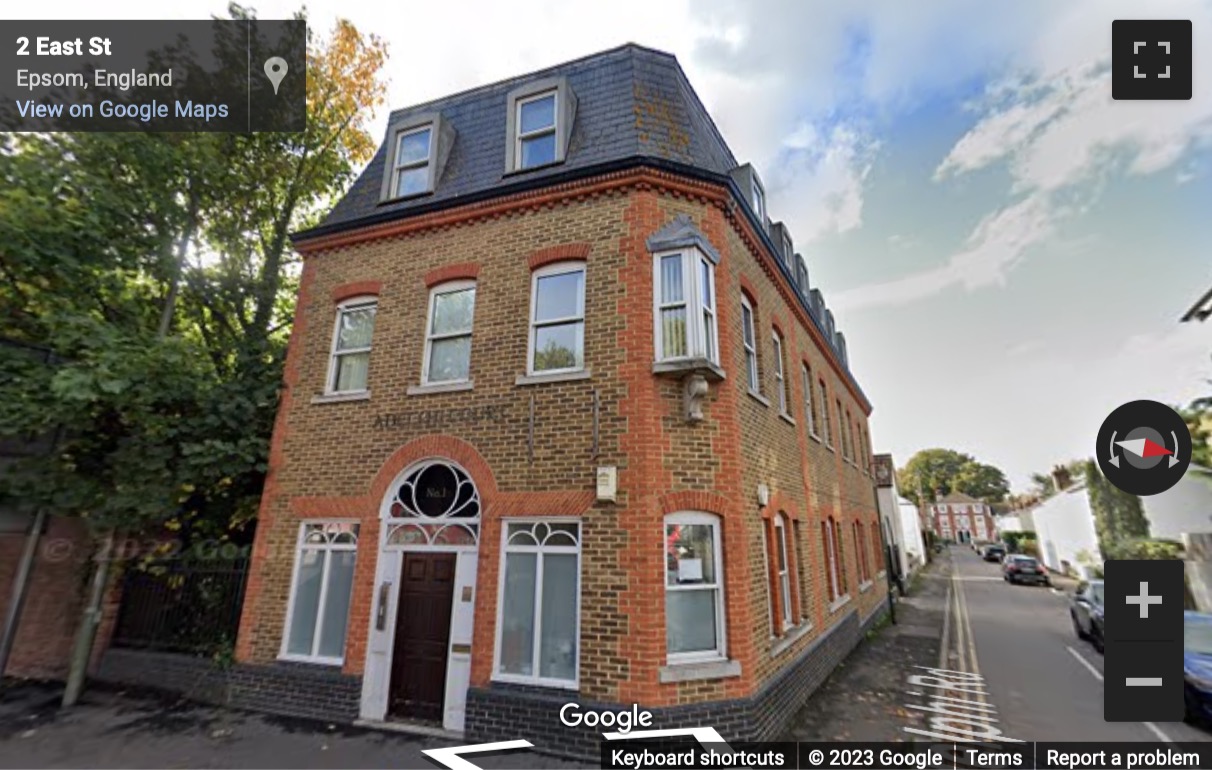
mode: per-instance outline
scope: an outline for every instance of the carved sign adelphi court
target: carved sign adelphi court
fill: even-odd
[[[374,417],[373,428],[381,430],[412,429],[430,429],[453,424],[477,424],[485,422],[493,423],[500,422],[505,416],[508,407],[502,404],[481,406],[423,410],[412,412],[379,414]]]

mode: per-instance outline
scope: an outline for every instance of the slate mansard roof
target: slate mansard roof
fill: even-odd
[[[313,233],[368,219],[380,220],[415,210],[426,210],[480,193],[502,194],[515,183],[527,185],[622,160],[644,157],[662,159],[724,176],[738,164],[673,56],[631,44],[542,70],[392,112],[389,126],[416,114],[440,113],[457,131],[447,162],[433,193],[424,197],[379,204],[388,145],[386,140],[351,189]],[[514,174],[505,174],[507,131],[507,94],[527,82],[563,75],[578,101],[565,162],[552,166]]]
[[[634,44],[627,45],[392,112],[387,133],[374,157],[348,191],[317,227],[293,235],[300,241],[605,172],[642,165],[654,166],[731,187],[787,279],[823,337],[829,341],[844,371],[849,375],[849,362],[844,339],[817,289],[810,289],[807,270],[786,228],[755,211],[750,187],[755,173],[749,165],[740,166],[673,55]],[[575,111],[565,153],[559,163],[521,171],[506,170],[510,96],[538,81],[559,79],[574,96]],[[438,176],[429,193],[402,199],[384,200],[384,181],[394,134],[401,127],[437,118],[453,135],[445,156],[435,164]],[[848,378],[863,400],[867,400],[852,374]]]

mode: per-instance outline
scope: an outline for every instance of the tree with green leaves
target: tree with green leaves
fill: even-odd
[[[307,130],[297,134],[40,134],[0,136],[0,336],[53,349],[64,363],[50,370],[7,355],[0,362],[0,438],[41,435],[61,424],[66,428],[56,453],[15,464],[0,481],[0,495],[86,521],[100,545],[116,536],[172,533],[178,537],[231,538],[255,515],[264,477],[298,270],[288,233],[312,225],[374,152],[376,141],[367,131],[371,111],[383,103],[385,45],[342,19],[328,38],[308,37]],[[69,684],[80,679],[98,616],[86,611]],[[108,558],[98,559],[93,584],[104,587]],[[232,18],[249,18],[250,12],[233,4]]]
[[[1009,491],[1009,483],[1004,473],[996,467],[979,462],[970,455],[949,449],[935,448],[922,450],[913,455],[902,469],[898,470],[898,486],[904,496],[919,505],[952,492],[958,492],[990,502],[999,502],[1005,499]]]
[[[1038,472],[1030,474],[1031,487],[1028,493],[1029,496],[1040,498],[1048,497],[1056,493],[1055,481],[1051,472],[1043,473]],[[1068,472],[1072,482],[1079,483],[1084,479],[1086,460],[1072,460],[1061,466]]]
[[[1093,516],[1100,550],[1104,558],[1114,558],[1118,548],[1131,541],[1149,538],[1149,524],[1139,497],[1118,489],[1104,477],[1094,460],[1085,461],[1084,474],[1090,507]]]

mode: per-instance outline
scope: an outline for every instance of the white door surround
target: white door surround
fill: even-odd
[[[362,720],[384,721],[388,705],[392,658],[400,590],[398,584],[405,551],[451,552],[457,553],[442,728],[457,732],[463,731],[466,694],[469,683],[477,566],[482,507],[479,494],[469,474],[455,462],[437,457],[410,465],[394,479],[380,507],[381,523],[360,709]]]

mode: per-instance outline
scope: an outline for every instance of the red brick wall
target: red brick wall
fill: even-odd
[[[9,676],[58,679],[66,675],[72,647],[87,593],[92,564],[89,560],[92,550],[86,527],[79,520],[50,516],[47,530],[40,539],[14,646],[4,674]],[[6,614],[22,551],[26,540],[26,534],[0,534],[0,619]],[[119,596],[117,579],[106,596],[91,663],[93,670],[107,646],[116,616]]]
[[[362,672],[377,556],[379,505],[392,479],[411,462],[438,455],[457,461],[472,474],[484,501],[485,521],[480,539],[472,683],[487,684],[492,671],[502,516],[576,514],[582,518],[580,693],[583,698],[662,705],[748,695],[846,612],[858,608],[865,616],[886,598],[883,580],[860,594],[851,524],[857,518],[878,527],[872,481],[865,462],[848,463],[805,433],[798,361],[807,359],[865,433],[867,408],[842,378],[835,359],[775,277],[774,266],[746,222],[736,219],[721,188],[648,172],[607,178],[383,226],[354,236],[331,236],[304,248],[307,254],[286,369],[286,392],[278,418],[237,652],[240,661],[271,662],[280,646],[300,519],[358,517],[362,525],[344,670]],[[653,376],[652,261],[645,239],[680,213],[690,216],[722,254],[716,275],[720,351],[727,379],[711,385],[700,424],[685,421],[681,381]],[[722,517],[729,654],[742,665],[741,677],[670,684],[658,682],[665,657],[663,515],[687,508]],[[514,383],[526,369],[531,271],[556,259],[583,258],[587,265],[585,348],[591,379],[529,386]],[[420,379],[429,286],[450,269],[462,274],[474,263],[477,288],[471,367],[474,390],[406,396]],[[311,403],[325,382],[338,287],[380,283],[367,401]],[[798,549],[789,536],[789,556],[797,565],[794,604],[803,593],[814,628],[776,657],[771,648],[779,641],[764,599],[773,575],[762,566],[761,529],[782,510],[791,536],[800,521]],[[739,307],[742,284],[756,296],[763,389],[772,397],[770,321],[777,316],[785,335],[792,425],[746,393]],[[819,522],[829,514],[841,522],[853,602],[829,614]],[[456,421],[414,429],[374,429],[375,418],[389,412],[407,417],[432,409],[500,409],[501,420]],[[595,467],[617,466],[620,493],[614,504],[594,502]],[[593,395],[596,388],[601,406],[597,453],[593,456]],[[757,506],[757,483],[766,483],[774,494],[766,510]],[[527,457],[531,399],[534,405],[534,459]]]

